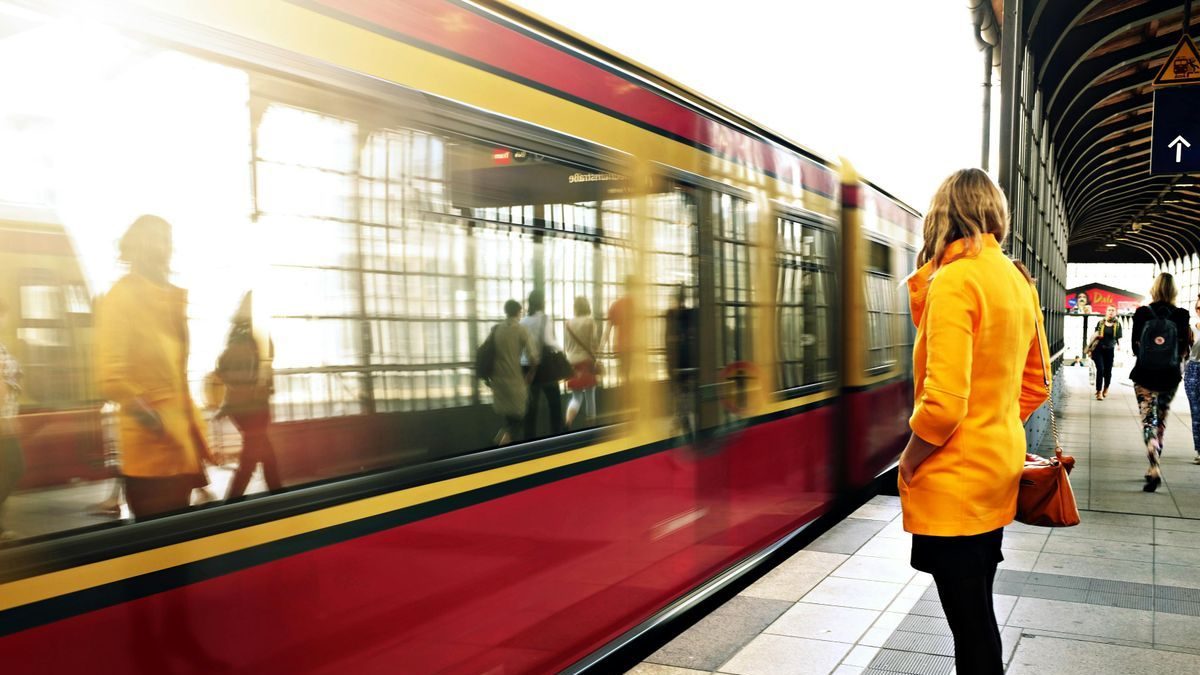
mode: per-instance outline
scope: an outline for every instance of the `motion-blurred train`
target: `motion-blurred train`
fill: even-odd
[[[42,157],[57,210],[47,217],[6,216],[0,231],[0,292],[12,311],[0,338],[28,366],[21,418],[28,471],[8,514],[51,494],[57,501],[104,476],[100,405],[90,378],[90,297],[105,291],[79,260],[112,259],[110,243],[139,212],[157,212],[175,225],[175,281],[190,290],[193,379],[201,380],[237,298],[249,286],[262,299],[275,348],[274,441],[289,489],[233,504],[212,503],[153,521],[61,528],[0,549],[0,655],[12,672],[306,672],[511,673],[580,669],[753,564],[893,465],[906,437],[912,394],[910,349],[914,333],[901,280],[912,268],[920,237],[919,214],[842,164],[825,159],[639,64],[504,3],[451,0],[258,0],[246,3],[130,2],[0,2],[0,62],[23,64],[24,75],[0,74],[0,124],[45,140],[16,155]],[[556,435],[543,410],[536,438],[497,448],[490,390],[473,374],[473,356],[509,298],[522,299],[543,289],[559,343],[575,297],[585,297],[607,333],[596,417]],[[680,288],[696,315],[694,375],[672,387],[665,319]]]

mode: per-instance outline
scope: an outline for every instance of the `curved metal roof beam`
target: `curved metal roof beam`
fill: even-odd
[[[1146,43],[1140,43],[1094,59],[1076,75],[1079,81],[1086,83],[1075,87],[1075,79],[1059,81],[1045,108],[1048,117],[1052,117],[1057,109],[1055,102],[1065,90],[1075,90],[1075,96],[1065,103],[1065,109],[1069,112],[1072,106],[1086,92],[1106,77],[1117,71],[1136,65],[1142,65],[1161,56],[1164,60],[1179,41],[1173,36],[1156,38]],[[1143,73],[1139,72],[1129,77],[1137,77],[1144,83],[1153,80],[1153,73],[1148,77]]]
[[[1077,9],[1064,26],[1060,15],[1056,26],[1047,27],[1051,29],[1057,28],[1055,41],[1046,52],[1036,75],[1036,82],[1045,81],[1047,73],[1051,66],[1060,60],[1068,57],[1059,57],[1059,51],[1076,30],[1082,30],[1082,26],[1078,23],[1104,1],[1102,0],[1093,0],[1082,7]],[[1095,26],[1093,32],[1102,34],[1108,26]],[[1045,0],[1041,4],[1051,4],[1055,0]],[[1029,35],[1035,35],[1034,27],[1030,27]],[[1061,3],[1062,6],[1068,3]]]
[[[1118,157],[1094,168],[1077,180],[1078,186],[1064,186],[1064,193],[1069,194],[1067,201],[1068,213],[1073,215],[1078,212],[1079,205],[1106,182],[1122,177],[1136,175],[1139,171],[1146,172],[1146,165],[1141,164],[1146,159],[1139,159],[1143,156],[1148,156],[1148,152],[1142,152]]]
[[[1058,174],[1063,181],[1068,180],[1077,175],[1082,166],[1092,158],[1103,152],[1110,152],[1112,147],[1101,151],[1100,148],[1107,145],[1118,146],[1122,144],[1123,137],[1142,134],[1151,126],[1152,121],[1149,108],[1145,108],[1145,113],[1124,120],[1125,126],[1113,125],[1093,134],[1092,142],[1071,155]],[[1122,135],[1122,139],[1114,138],[1118,134]],[[1089,137],[1084,136],[1085,143]]]
[[[1064,148],[1082,120],[1089,118],[1091,113],[1108,113],[1111,117],[1112,111],[1103,110],[1109,106],[1101,106],[1105,101],[1115,96],[1130,93],[1135,94],[1140,90],[1146,87],[1147,81],[1139,75],[1124,78],[1095,88],[1088,93],[1094,94],[1075,109],[1069,109],[1061,119],[1070,119],[1075,120],[1067,134],[1061,137],[1055,132],[1050,138],[1062,141]],[[1080,136],[1086,135],[1088,127],[1083,132]],[[1113,85],[1112,90],[1106,90],[1109,85]],[[1128,108],[1134,111],[1138,108]]]
[[[1200,237],[1186,221],[1182,222],[1178,217],[1167,215],[1158,215],[1149,220],[1139,233],[1130,233],[1129,236],[1135,237],[1160,235],[1182,250],[1200,251]],[[1108,218],[1091,221],[1082,227],[1081,231],[1072,235],[1069,241],[1083,241],[1097,237],[1108,237],[1124,233],[1124,225],[1129,221],[1128,217],[1113,216]]]
[[[1146,102],[1142,105],[1117,109],[1073,141],[1068,140],[1069,145],[1060,146],[1062,157],[1077,157],[1081,154],[1086,154],[1088,150],[1096,144],[1103,141],[1109,134],[1136,124],[1135,120],[1144,119],[1143,123],[1152,121],[1152,102],[1150,97],[1146,97]]]
[[[1064,190],[1071,191],[1080,188],[1079,180],[1084,176],[1092,175],[1097,168],[1111,166],[1116,161],[1122,161],[1132,153],[1143,154],[1143,149],[1148,153],[1150,142],[1149,133],[1139,133],[1131,130],[1127,137],[1117,138],[1110,140],[1111,145],[1098,152],[1093,153],[1072,172],[1062,176]]]
[[[1134,169],[1130,171],[1125,178],[1117,180],[1114,175],[1114,184],[1089,192],[1085,200],[1080,202],[1073,217],[1077,218],[1084,218],[1094,209],[1103,205],[1110,200],[1129,203],[1138,199],[1139,195],[1144,195],[1143,200],[1153,201],[1169,184],[1159,177],[1145,175],[1143,171]]]
[[[1058,57],[1053,49],[1047,56],[1035,82],[1039,86],[1045,82],[1063,82],[1095,51],[1113,39],[1153,21],[1165,18],[1172,15],[1182,13],[1182,7],[1179,0],[1150,0],[1144,4],[1130,8],[1089,24],[1074,27],[1064,35],[1056,47],[1068,40],[1074,43],[1088,45],[1084,50]],[[1133,20],[1128,19],[1131,10],[1137,10],[1137,18]],[[1074,55],[1074,61],[1069,60]]]
[[[1062,148],[1070,148],[1069,152],[1064,152],[1064,163],[1067,156],[1076,154],[1081,140],[1105,121],[1124,115],[1135,114],[1142,110],[1152,108],[1153,98],[1151,92],[1135,93],[1143,87],[1135,87],[1130,89],[1134,94],[1125,100],[1094,109],[1085,114],[1081,120],[1081,124],[1076,125],[1061,139],[1056,139]]]

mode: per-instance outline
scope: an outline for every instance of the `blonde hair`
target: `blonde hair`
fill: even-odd
[[[966,239],[965,257],[976,256],[982,248],[982,235],[991,233],[1001,245],[1006,240],[1009,230],[1009,217],[1006,198],[998,186],[979,168],[957,170],[941,184],[931,201],[923,226],[924,246],[918,258],[918,267],[931,262],[935,270],[942,265],[945,251],[949,244],[960,239]]]
[[[1177,288],[1174,281],[1173,275],[1164,272],[1158,275],[1151,288],[1151,294],[1152,302],[1165,302],[1174,306],[1177,298]]]

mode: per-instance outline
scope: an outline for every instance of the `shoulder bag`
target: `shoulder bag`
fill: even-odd
[[[562,350],[549,345],[545,340],[545,330],[548,317],[543,314],[543,326],[540,341],[542,345],[541,358],[534,376],[534,382],[541,384],[552,384],[571,377],[574,373],[574,369],[569,362]]]
[[[571,338],[588,354],[590,361],[578,364],[573,369],[573,374],[567,382],[568,388],[574,391],[588,389],[597,385],[597,376],[602,373],[602,367],[593,351],[574,333],[568,322],[564,325]]]
[[[1035,340],[1042,365],[1043,381],[1047,394],[1056,456],[1047,459],[1027,452],[1019,486],[1016,520],[1029,525],[1049,527],[1068,527],[1080,524],[1080,517],[1069,479],[1069,474],[1075,463],[1075,458],[1063,453],[1059,440],[1047,366],[1035,317]]]

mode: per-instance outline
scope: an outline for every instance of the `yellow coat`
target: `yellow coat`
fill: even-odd
[[[186,372],[188,355],[187,292],[175,286],[158,286],[139,274],[130,273],[115,283],[110,292],[99,301],[96,311],[96,363],[99,388],[104,397],[119,404],[119,435],[123,475],[135,477],[163,477],[202,473],[202,461],[211,459],[202,420],[189,392]],[[129,413],[131,402],[139,398],[156,411],[163,423],[162,433],[147,428]]]
[[[1011,523],[1015,515],[1018,486],[1026,449],[1023,421],[1047,399],[1041,360],[1049,364],[1044,327],[1036,290],[1004,254],[994,236],[985,234],[977,256],[964,256],[966,242],[960,239],[947,247],[943,264],[931,280],[932,265],[926,265],[909,279],[911,312],[918,329],[914,350],[915,409],[909,423],[915,435],[939,448],[916,469],[910,483],[899,482],[905,530],[917,534],[940,536],[965,536],[985,533]]]

